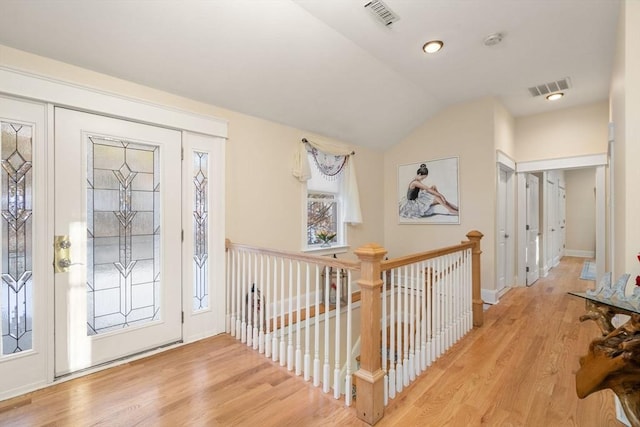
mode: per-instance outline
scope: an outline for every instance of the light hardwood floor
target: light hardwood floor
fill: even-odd
[[[485,312],[485,326],[474,330],[432,365],[422,377],[391,402],[378,426],[579,426],[588,427],[621,426],[616,420],[612,393],[608,390],[594,394],[583,400],[576,398],[574,377],[579,356],[585,354],[588,344],[600,332],[593,322],[579,323],[578,318],[584,311],[584,301],[567,295],[568,291],[593,287],[593,282],[578,280],[583,259],[565,257],[559,266],[531,287],[511,289],[500,301]],[[365,426],[355,416],[354,408],[349,408],[230,337],[222,335],[67,382],[0,403],[0,426],[210,426],[323,426],[334,425]]]

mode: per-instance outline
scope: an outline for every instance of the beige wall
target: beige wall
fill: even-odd
[[[566,250],[570,256],[573,251],[577,255],[588,252],[595,254],[595,228],[596,224],[595,215],[595,168],[585,168],[565,171],[566,207]]]
[[[608,103],[604,100],[601,102],[535,115],[515,118],[515,157],[518,162],[569,157],[592,154],[607,153],[608,127]]]
[[[0,45],[0,65],[26,71],[79,85],[150,102],[177,109],[227,120],[229,139],[226,145],[226,235],[233,241],[294,251],[300,251],[302,241],[303,187],[290,173],[293,151],[302,138],[319,139],[323,137],[297,129],[242,114],[73,66],[6,47]],[[357,153],[355,157],[357,169],[364,224],[349,228],[349,240],[353,249],[371,241],[383,243],[383,224],[381,211],[383,178],[381,171],[383,166],[383,153],[360,147],[353,147]]]
[[[485,236],[482,241],[482,286],[486,289],[495,289],[494,243],[496,179],[494,128],[494,113],[495,101],[490,97],[447,108],[415,130],[411,135],[385,153],[384,164],[384,214],[385,246],[389,251],[389,256],[394,257],[450,245],[464,239],[467,232],[474,229],[481,231]],[[398,223],[398,165],[459,156],[460,212],[460,225],[412,225]]]
[[[496,150],[499,150],[515,161],[516,150],[515,131],[515,120],[502,104],[495,100],[495,113],[494,117],[495,139],[495,146]]]
[[[615,126],[614,145],[615,158],[614,169],[614,213],[615,227],[613,244],[614,260],[613,272],[616,276],[626,272],[634,276],[640,274],[640,266],[635,256],[640,250],[640,222],[637,217],[640,210],[640,192],[637,187],[640,180],[640,169],[637,164],[640,157],[640,83],[640,19],[640,2],[627,0],[621,4],[616,52],[610,96],[611,118]]]

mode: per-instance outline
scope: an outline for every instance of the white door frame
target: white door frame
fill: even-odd
[[[484,301],[491,303],[497,303],[500,296],[509,290],[515,283],[515,259],[514,255],[515,249],[515,235],[514,231],[515,217],[515,194],[513,177],[516,169],[516,164],[514,160],[498,149],[496,152],[496,212],[500,203],[498,198],[504,198],[506,211],[505,216],[505,231],[508,236],[505,243],[506,247],[506,259],[504,260],[505,270],[505,287],[500,290],[491,291],[483,289],[482,296]],[[506,194],[500,194],[500,188],[499,181],[501,170],[507,173],[507,181],[505,186]],[[496,243],[495,254],[495,267],[497,272],[500,264],[498,248]],[[500,240],[498,222],[498,215],[496,215],[496,237],[496,242]]]
[[[154,104],[150,102],[100,90],[17,69],[0,64],[0,94],[26,99],[46,105],[47,118],[45,142],[47,147],[51,147],[54,140],[54,107],[60,106],[86,112],[210,136],[226,140],[228,128],[227,120],[182,110],[170,106]],[[42,350],[48,359],[46,377],[30,385],[30,390],[21,390],[22,393],[49,385],[54,382],[54,366],[53,362],[54,344],[54,296],[53,287],[49,286],[46,292],[46,344]],[[53,256],[53,201],[50,196],[47,200],[46,212],[49,222],[46,226],[47,231],[41,240],[42,244],[51,250],[51,260]],[[47,158],[47,175],[52,178],[53,166],[53,155]],[[216,225],[224,231],[224,200],[221,207],[222,217],[216,220]],[[224,182],[224,161],[217,170],[219,178]],[[206,327],[198,329],[197,336],[212,335],[213,331],[206,332]],[[53,194],[53,179],[48,179],[47,194]],[[191,319],[191,331],[195,328],[196,322],[200,322],[201,315]],[[224,251],[217,255],[223,258],[216,263],[224,269]],[[52,283],[53,272],[51,267],[47,282]],[[192,310],[185,310],[185,316],[193,315]],[[223,156],[225,150],[218,150]],[[12,396],[0,396],[4,399]],[[224,286],[223,280],[218,285]],[[223,270],[220,276],[224,277]]]
[[[517,228],[518,252],[517,283],[524,286],[526,279],[526,258],[525,254],[526,244],[526,173],[531,173],[545,171],[594,167],[596,171],[596,275],[598,279],[605,273],[605,266],[607,241],[611,237],[606,235],[605,201],[607,193],[610,193],[610,188],[606,188],[605,177],[605,169],[608,164],[608,158],[606,153],[581,156],[524,162],[517,163],[516,169],[518,180],[518,224]]]

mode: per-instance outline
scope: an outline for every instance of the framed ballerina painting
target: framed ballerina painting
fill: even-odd
[[[458,156],[444,159],[425,161],[399,166],[398,173],[398,210],[399,224],[460,224],[459,203],[459,189]]]

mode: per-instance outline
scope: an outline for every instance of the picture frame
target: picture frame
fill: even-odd
[[[397,197],[397,207],[398,223],[403,224],[460,224],[459,157],[450,157],[441,159],[431,160],[402,165],[398,166]]]

